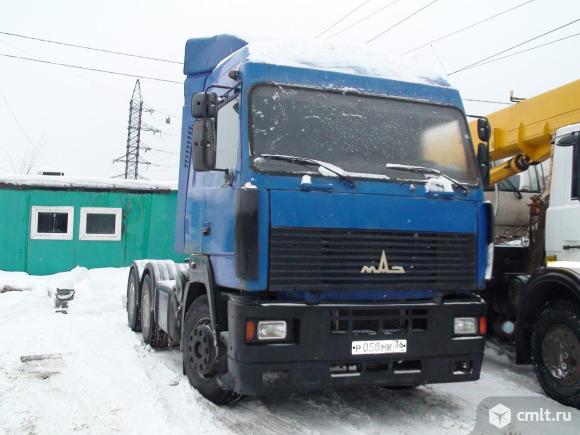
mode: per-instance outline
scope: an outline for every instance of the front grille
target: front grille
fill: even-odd
[[[271,290],[397,290],[434,290],[471,289],[476,286],[477,265],[476,260],[476,237],[472,234],[456,233],[413,232],[272,227],[270,233],[269,286]]]
[[[330,311],[331,320],[330,325],[330,333],[334,335],[383,335],[415,333],[426,332],[428,329],[429,313],[427,309],[419,308],[388,308],[384,309],[335,309]]]

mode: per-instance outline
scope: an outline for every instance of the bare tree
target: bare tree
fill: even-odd
[[[30,174],[35,165],[41,150],[44,144],[38,144],[33,146],[31,151],[23,156],[21,160],[18,173],[23,174]]]
[[[4,149],[4,148],[0,146],[0,151],[2,152],[3,156],[5,156],[0,159],[0,170],[7,172],[11,172],[15,173],[17,172],[12,159],[9,152]],[[5,164],[9,164],[8,168]]]
[[[4,93],[0,89],[0,94],[11,116],[24,137],[31,147],[31,151],[23,156],[20,163],[19,168],[16,168],[10,155],[4,148],[0,148],[4,153],[8,159],[8,161],[14,173],[26,174],[30,174],[39,155],[41,149],[44,144],[35,144],[31,139],[13,111]]]

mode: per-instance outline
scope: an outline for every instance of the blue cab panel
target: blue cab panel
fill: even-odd
[[[193,200],[187,208],[187,186],[191,185],[190,172],[191,150],[191,126],[193,120],[191,114],[191,95],[206,89],[206,80],[218,63],[248,43],[239,38],[231,35],[217,35],[209,38],[196,38],[186,41],[184,65],[183,71],[187,77],[184,84],[184,90],[185,100],[182,112],[182,127],[178,186],[179,184],[176,217],[175,239],[174,250],[179,253],[190,253],[195,251],[196,247],[200,242],[199,236],[191,231],[199,223],[197,206],[191,204],[199,204],[199,198]]]
[[[474,287],[483,288],[487,245],[487,209],[482,207],[483,193],[481,186],[471,187],[467,193],[455,192],[444,197],[430,194],[421,183],[410,188],[409,184],[388,182],[375,179],[357,179],[354,187],[327,177],[313,177],[314,182],[327,185],[326,191],[306,191],[301,184],[301,175],[264,173],[253,168],[250,153],[250,121],[249,112],[251,91],[259,84],[271,83],[339,90],[438,104],[452,107],[463,113],[463,107],[458,90],[436,83],[426,84],[307,68],[253,62],[246,42],[232,35],[195,39],[187,41],[184,71],[187,76],[185,83],[175,250],[186,254],[202,253],[209,254],[217,285],[249,291],[263,291],[269,288],[270,229],[274,227],[303,228],[320,228],[453,233],[474,235],[477,239],[477,275]],[[208,89],[221,95],[225,92],[221,87],[231,87],[237,84],[227,73],[236,70],[241,81],[238,110],[240,126],[239,148],[235,167],[230,168],[234,177],[230,186],[226,185],[223,171],[198,172],[191,170],[191,94]],[[235,205],[236,192],[249,186],[259,191],[258,269],[257,278],[242,279],[237,275],[234,255]],[[413,291],[393,293],[388,287],[381,291],[366,291],[353,288],[352,292],[328,292],[324,295],[301,292],[299,297],[309,301],[346,298],[356,300],[417,299],[433,296],[431,288],[418,288]],[[297,297],[295,292],[280,296],[291,298]]]

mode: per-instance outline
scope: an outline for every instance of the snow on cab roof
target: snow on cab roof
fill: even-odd
[[[419,54],[400,56],[398,52],[388,52],[371,49],[366,45],[342,43],[335,43],[330,41],[269,39],[245,37],[236,37],[250,42],[238,50],[246,53],[246,62],[261,63],[322,70],[383,78],[400,81],[450,87],[446,74],[442,71],[435,58]]]
[[[57,189],[95,190],[144,191],[166,191],[177,190],[176,184],[171,182],[167,182],[143,180],[129,180],[113,178],[94,177],[58,176],[36,175],[4,174],[0,174],[0,188],[8,188],[12,187],[27,188]]]

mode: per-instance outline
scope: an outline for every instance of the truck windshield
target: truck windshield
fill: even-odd
[[[294,164],[290,161],[257,158],[263,154],[280,154],[320,160],[338,166],[354,177],[409,178],[408,172],[386,167],[386,163],[395,164],[423,166],[436,169],[463,183],[478,184],[478,178],[475,160],[471,147],[465,119],[460,111],[449,107],[383,97],[367,96],[275,85],[261,85],[253,89],[251,96],[251,121],[252,153],[257,169],[262,171],[299,173],[308,172],[308,168]],[[412,174],[422,180],[422,175]]]

